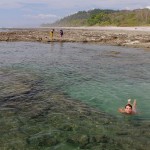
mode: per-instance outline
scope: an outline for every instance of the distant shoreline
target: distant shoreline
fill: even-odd
[[[142,48],[150,49],[150,27],[111,27],[113,26],[107,27],[97,27],[93,26],[95,27],[50,27],[30,28],[2,28],[0,31],[0,41],[16,41],[45,42],[95,42],[101,44],[113,45],[124,46]],[[55,29],[54,34],[53,40],[50,39],[50,31],[51,29]],[[59,31],[59,30],[63,28],[64,34],[63,38],[60,38]]]
[[[130,31],[143,31],[150,32],[150,26],[142,26],[128,27],[121,27],[109,26],[105,27],[97,26],[92,26],[90,27],[50,27],[49,28],[60,29],[58,28],[69,29],[79,29],[77,30],[81,29],[82,31],[82,29],[89,30],[115,30]],[[48,28],[48,27],[40,27],[43,28]]]
[[[130,31],[143,31],[150,32],[150,26],[142,26],[128,27],[124,27],[108,26],[92,26],[88,27],[86,26],[83,26],[79,27],[33,27],[33,28],[31,27],[27,28],[29,27],[25,28],[27,27],[17,28],[18,27],[14,28],[0,28],[0,33],[1,31],[5,31],[20,30],[25,30],[40,29],[50,29],[52,28],[57,29],[61,29],[59,28],[64,29],[74,29],[81,30],[79,29],[84,30],[82,29],[87,30],[115,30]]]

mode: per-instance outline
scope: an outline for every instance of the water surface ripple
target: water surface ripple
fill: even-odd
[[[0,68],[17,68],[24,71],[29,70],[41,76],[44,81],[43,88],[50,88],[58,89],[65,92],[73,98],[78,99],[104,110],[109,113],[116,113],[117,108],[124,105],[127,101],[128,98],[137,99],[138,107],[141,117],[146,117],[150,116],[149,106],[150,88],[150,52],[139,49],[127,48],[123,47],[107,46],[102,46],[94,44],[68,43],[52,43],[48,44],[32,43],[26,43],[22,42],[18,43],[8,43],[2,42],[0,45]],[[7,76],[1,76],[1,80],[5,86]]]
[[[122,115],[117,112],[117,109],[124,106],[129,98],[133,99],[137,99],[137,109],[138,113],[135,117],[137,121],[149,122],[150,118],[150,91],[150,52],[143,49],[121,47],[82,43],[52,43],[46,44],[42,43],[22,42],[0,42],[0,100],[1,122],[4,122],[4,116],[7,116],[8,122],[19,122],[25,126],[25,122],[19,121],[27,117],[36,118],[38,114],[46,115],[50,109],[46,107],[48,104],[48,100],[50,96],[54,99],[61,98],[63,94],[72,100],[78,100],[87,104],[99,110],[116,117],[122,118]],[[14,116],[12,115],[17,114],[18,121],[8,116]],[[21,118],[22,108],[26,114]],[[33,137],[28,139],[30,142],[35,138]],[[30,122],[32,127],[35,123]],[[32,106],[32,111],[28,108]],[[42,126],[38,126],[39,131]],[[41,136],[40,132],[37,137]],[[30,132],[30,129],[25,128]]]

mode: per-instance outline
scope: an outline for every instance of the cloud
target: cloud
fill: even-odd
[[[45,0],[45,1],[43,0],[43,2],[48,3],[46,4],[50,7],[61,8],[65,8],[69,9],[71,8],[86,9],[90,9],[88,8],[92,9],[94,6],[94,8],[107,9],[122,9],[127,8],[134,9],[142,7],[147,7],[145,6],[149,5],[149,0],[141,0],[143,1],[139,0],[92,0],[94,1],[88,0],[72,0],[74,1],[68,0],[63,0],[63,3],[62,0]]]
[[[150,9],[150,6],[146,6],[146,8]]]
[[[33,14],[24,15],[23,18],[24,18],[22,22],[21,21],[23,27],[24,26],[29,26],[27,27],[31,26],[35,26],[33,27],[38,26],[39,26],[44,23],[51,23],[59,19],[60,19],[60,17],[56,15],[50,14],[44,14],[40,13],[42,14],[32,15]]]
[[[13,9],[17,8],[21,8],[27,5],[31,5],[42,4],[48,4],[48,1],[46,0],[0,0],[0,8],[4,9],[8,9],[13,8],[11,9],[15,8]]]
[[[5,0],[6,1],[2,0],[0,2],[0,8],[3,9],[8,9],[17,8],[21,8],[23,5],[21,3],[17,2],[18,3],[14,2],[13,4],[13,1],[9,2],[8,2]]]
[[[83,9],[88,9],[97,8],[120,9],[128,8],[132,9],[149,6],[149,0],[113,0],[93,0],[95,1],[87,0],[72,0],[74,1],[68,0],[32,0],[0,0],[0,8],[6,9],[9,8],[19,8],[23,7],[27,5],[33,5],[31,6],[38,4],[44,5],[50,8],[65,9],[76,9],[74,8]]]
[[[51,14],[40,14],[36,15],[25,15],[23,16],[31,19],[50,19],[48,18],[53,19],[58,19],[59,17],[55,15]]]

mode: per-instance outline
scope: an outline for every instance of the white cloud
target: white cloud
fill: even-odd
[[[39,14],[37,15],[24,15],[25,17],[33,19],[50,19],[48,18],[52,19],[50,18],[54,19],[58,19],[59,17],[55,15],[51,14]]]
[[[146,6],[146,8],[150,9],[150,6]]]

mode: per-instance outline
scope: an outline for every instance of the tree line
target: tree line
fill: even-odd
[[[143,26],[150,25],[150,9],[146,9],[145,7],[145,9],[127,10],[105,10],[97,9],[86,11],[80,11],[74,14],[63,18],[59,20],[52,24],[44,24],[41,26],[111,26]]]

